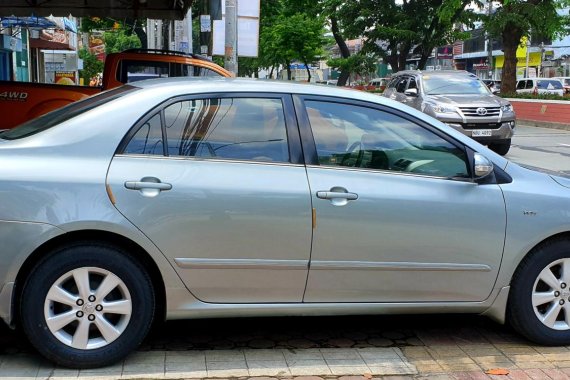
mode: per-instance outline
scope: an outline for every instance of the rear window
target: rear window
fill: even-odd
[[[197,65],[184,64],[173,62],[150,61],[138,60],[124,60],[120,62],[120,67],[116,74],[116,79],[123,83],[128,83],[146,79],[173,77],[198,77],[211,76],[218,77],[222,75],[208,68]]]
[[[121,87],[98,94],[77,102],[72,103],[68,105],[50,112],[39,117],[26,122],[12,129],[0,133],[0,138],[6,140],[14,140],[24,138],[38,133],[51,128],[61,123],[99,106],[119,98],[129,93],[139,89],[136,87],[126,85]]]
[[[538,89],[550,89],[548,90],[557,89],[562,89],[563,87],[561,82],[557,80],[538,80],[537,85]]]

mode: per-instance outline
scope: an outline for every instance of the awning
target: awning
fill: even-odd
[[[0,23],[3,28],[22,27],[33,29],[41,29],[56,28],[57,26],[55,22],[44,17],[19,17],[10,16],[6,17],[0,17]]]
[[[0,16],[4,15],[27,16],[33,15],[46,17],[50,15],[64,17],[68,16],[71,14],[76,17],[88,17],[139,18],[166,19],[183,19],[187,11],[192,4],[193,0],[2,0],[0,8]]]

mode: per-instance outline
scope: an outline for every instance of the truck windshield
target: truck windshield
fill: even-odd
[[[106,91],[60,108],[34,119],[28,121],[12,129],[0,133],[0,138],[6,140],[14,140],[24,138],[38,133],[51,128],[61,123],[108,102],[112,101],[138,89],[137,87],[126,85],[112,90]]]
[[[422,79],[425,94],[430,95],[438,95],[442,94],[449,95],[456,95],[490,94],[490,92],[485,84],[478,79],[467,75],[429,75],[425,74]]]

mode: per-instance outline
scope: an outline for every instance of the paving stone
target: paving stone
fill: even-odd
[[[302,376],[305,375],[313,375],[315,374],[328,375],[332,374],[329,368],[324,359],[318,360],[299,360],[291,362],[288,362],[288,367],[290,371],[293,376],[309,377],[311,376]]]
[[[534,380],[551,380],[549,376],[540,369],[526,369],[525,374]]]
[[[250,376],[274,376],[279,377],[292,375],[284,360],[279,361],[248,361],[247,364]]]
[[[329,365],[330,370],[333,375],[353,375],[366,373],[370,373],[370,369],[366,366],[343,366]]]
[[[543,369],[542,371],[549,377],[554,380],[569,380],[570,378],[566,373],[561,370],[557,369]]]
[[[333,338],[335,339],[330,339],[326,342],[330,345],[334,347],[345,348],[351,347],[356,343],[352,340],[347,338]]]
[[[513,380],[529,380],[530,378],[526,373],[524,370],[514,369],[516,370],[510,370],[508,377]]]

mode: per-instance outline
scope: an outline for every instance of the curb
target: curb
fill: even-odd
[[[533,127],[553,129],[561,130],[570,131],[570,124],[560,123],[548,122],[532,120],[518,119],[517,120],[517,124],[528,127]]]

